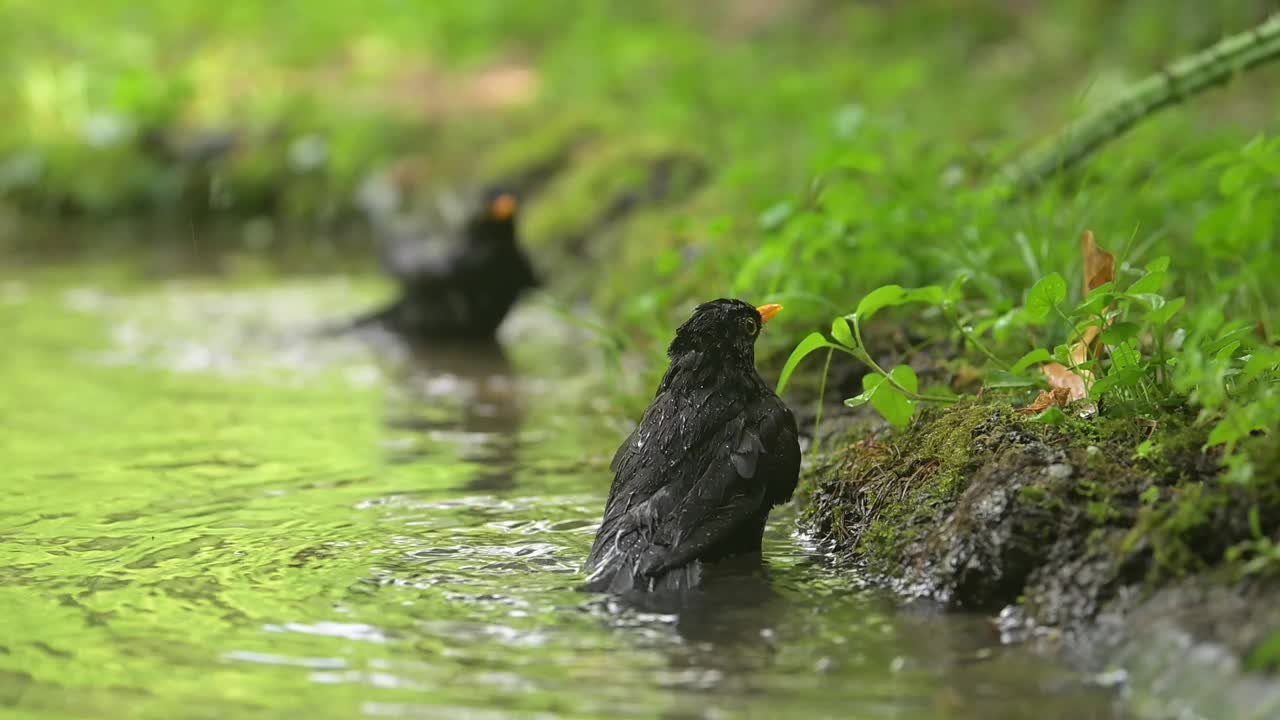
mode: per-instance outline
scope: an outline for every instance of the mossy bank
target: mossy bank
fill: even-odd
[[[1232,717],[1274,717],[1280,710],[1280,690],[1269,680],[1280,666],[1280,581],[1266,556],[1274,555],[1280,533],[1280,485],[1272,477],[1244,486],[1224,479],[1217,452],[1204,450],[1206,430],[1191,417],[1173,413],[1158,417],[1074,418],[1059,426],[1039,424],[1004,402],[982,401],[924,413],[908,430],[891,435],[872,431],[842,443],[813,466],[802,524],[837,559],[905,596],[933,601],[947,608],[988,613],[1005,640],[1033,640],[1050,645],[1088,668],[1128,670],[1137,705],[1158,713],[1178,706],[1223,712],[1229,699]],[[1228,680],[1189,684],[1184,694],[1160,697],[1160,683],[1185,672],[1206,676],[1206,660]],[[1275,461],[1257,464],[1260,473],[1277,473]]]

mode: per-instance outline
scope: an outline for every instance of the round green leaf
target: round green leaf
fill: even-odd
[[[1032,287],[1024,307],[1024,312],[1027,318],[1034,322],[1042,322],[1056,305],[1065,300],[1067,292],[1067,285],[1061,275],[1055,272],[1041,279]]]
[[[900,365],[890,370],[890,376],[900,385],[913,394],[918,392],[918,378],[914,370],[909,365]]]
[[[904,427],[909,423],[914,411],[914,403],[889,383],[880,374],[872,373],[863,377],[864,394],[870,394],[870,402],[877,412],[892,425],[899,428]]]

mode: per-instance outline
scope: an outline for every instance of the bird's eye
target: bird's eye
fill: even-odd
[[[752,317],[743,317],[740,322],[743,333],[750,336],[754,336],[759,330],[760,323]]]

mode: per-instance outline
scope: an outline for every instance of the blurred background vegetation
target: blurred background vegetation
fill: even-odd
[[[1146,122],[1075,171],[1030,196],[1001,202],[982,193],[1003,164],[1164,64],[1263,20],[1273,3],[1257,0],[1143,2],[1022,0],[602,2],[469,0],[465,2],[180,0],[152,5],[112,0],[55,9],[33,0],[3,0],[0,11],[0,118],[0,237],[11,255],[67,248],[90,253],[107,245],[107,227],[123,224],[126,249],[190,243],[195,235],[222,251],[282,259],[286,270],[373,263],[361,210],[387,193],[418,203],[436,192],[503,180],[530,195],[522,229],[554,283],[552,294],[607,323],[621,342],[658,351],[692,300],[727,294],[787,302],[789,320],[768,336],[764,354],[775,358],[880,283],[917,285],[967,273],[990,318],[1014,308],[1037,278],[1052,270],[1079,277],[1078,236],[1087,227],[1122,260],[1121,276],[1157,256],[1170,255],[1176,292],[1270,327],[1276,305],[1274,239],[1280,206],[1273,198],[1280,149],[1250,141],[1275,130],[1278,70],[1265,66]]]

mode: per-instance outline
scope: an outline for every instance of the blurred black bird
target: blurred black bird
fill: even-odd
[[[400,283],[401,295],[389,305],[354,321],[354,328],[377,324],[413,340],[491,339],[519,295],[541,284],[528,258],[519,245],[516,227],[517,197],[507,190],[493,189],[488,191],[443,252],[436,252],[415,233],[405,232],[377,213],[372,216],[374,231],[380,236],[382,264],[386,272]]]
[[[704,565],[732,556],[760,552],[763,532],[770,508],[790,500],[798,479],[800,456],[795,419],[789,409],[761,379],[754,366],[754,342],[765,323],[782,308],[778,305],[752,306],[739,300],[720,299],[700,305],[678,331],[668,350],[670,365],[639,425],[618,450],[610,467],[615,473],[601,526],[583,570],[590,576],[582,589],[615,593],[688,589],[700,584]]]

